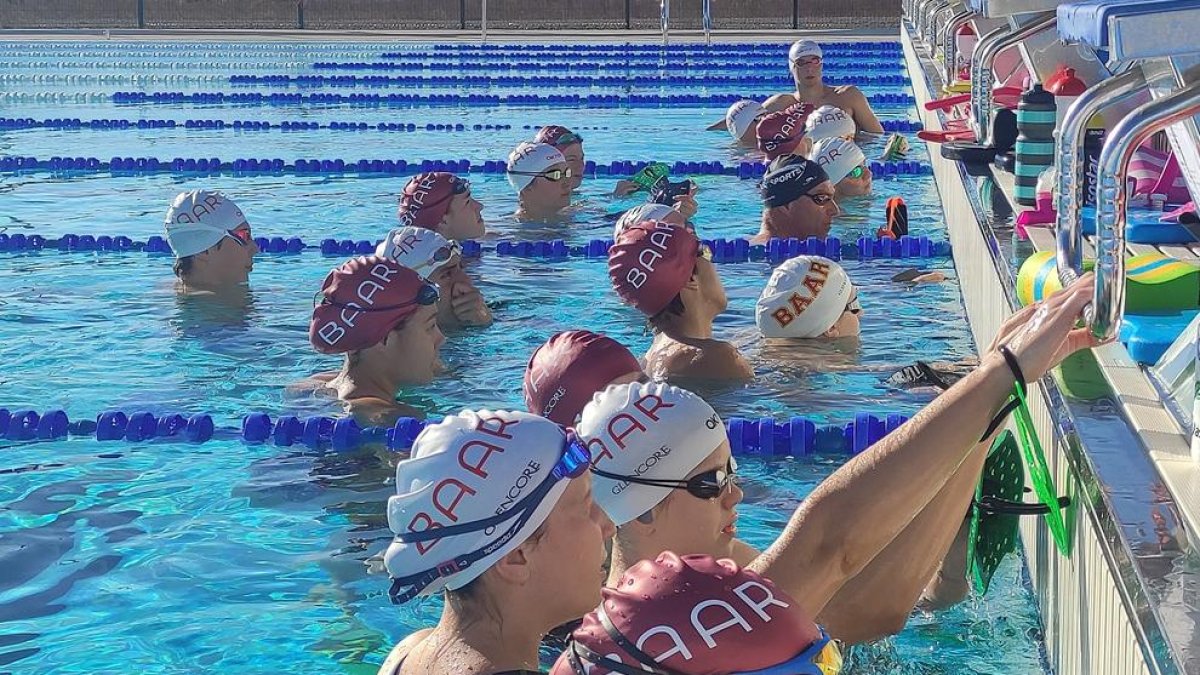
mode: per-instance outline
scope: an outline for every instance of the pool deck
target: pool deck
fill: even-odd
[[[1066,400],[1054,380],[1045,377],[1030,400],[1033,417],[1060,494],[1070,494],[1077,507],[1072,515],[1073,551],[1069,557],[1058,553],[1043,518],[1023,518],[1021,532],[1030,576],[1037,593],[1045,629],[1044,638],[1051,666],[1057,674],[1200,673],[1200,653],[1196,648],[1195,573],[1182,568],[1191,532],[1196,532],[1200,487],[1194,464],[1178,465],[1189,449],[1176,421],[1162,406],[1157,391],[1119,343],[1094,350],[1126,416],[1111,408],[1098,415],[1097,405]],[[969,317],[978,344],[987,344],[1005,317],[1018,308],[1011,257],[1012,224],[993,224],[977,184],[981,177],[995,181],[995,193],[1015,206],[1012,176],[992,169],[970,174],[963,165],[942,158],[936,145],[929,146]],[[943,113],[924,111],[923,104],[941,92],[940,67],[904,28],[902,39],[917,102],[926,129],[943,129]],[[1200,247],[1131,245],[1128,255],[1153,250],[1200,263]],[[1034,248],[1053,249],[1052,232],[1031,227]]]

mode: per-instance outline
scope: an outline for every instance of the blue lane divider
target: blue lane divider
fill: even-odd
[[[460,174],[475,173],[498,175],[507,173],[505,161],[489,160],[476,165],[467,160],[422,160],[418,161],[366,159],[354,160],[332,159],[297,159],[292,164],[280,159],[237,159],[225,162],[217,158],[174,158],[169,160],[152,157],[114,157],[107,161],[92,157],[54,157],[48,158],[2,156],[0,160],[0,173],[44,170],[77,173],[150,174],[159,173],[197,175],[231,174],[235,175],[282,174],[312,175],[327,174],[377,174],[391,175],[435,171],[447,171]],[[765,172],[766,165],[761,162],[742,162],[736,165],[726,165],[718,161],[704,162],[689,162],[677,161],[670,167],[673,175],[725,175],[747,180],[760,178]],[[884,162],[873,161],[868,164],[875,177],[932,175],[932,166],[915,160]],[[633,176],[648,164],[644,161],[617,160],[608,164],[585,163],[585,176]]]
[[[579,86],[583,87],[660,86],[740,86],[765,85],[794,86],[791,75],[784,73],[779,75],[717,76],[644,75],[622,76],[573,76],[567,75],[545,76],[495,75],[461,76],[415,75],[396,76],[382,75],[257,75],[237,74],[227,77],[231,85],[339,86],[345,87],[420,86],[473,86],[562,87]],[[825,77],[824,82],[829,85],[893,86],[910,84],[910,80],[905,74],[836,77]]]
[[[790,46],[790,39],[773,41],[747,42],[717,42],[710,44],[677,43],[669,45],[616,42],[581,44],[559,43],[515,44],[473,44],[451,43],[377,45],[367,44],[352,45],[342,41],[303,43],[303,52],[375,52],[382,47],[390,47],[400,53],[439,53],[469,51],[482,52],[539,52],[572,50],[581,52],[610,51],[618,53],[665,52],[731,52],[735,54],[766,51],[775,53]],[[240,55],[244,53],[292,55],[296,53],[296,46],[270,43],[227,43],[215,41],[189,42],[185,51],[153,41],[131,41],[118,43],[97,40],[93,41],[58,41],[30,43],[18,41],[0,41],[0,47],[34,55],[49,52],[72,54],[95,52],[110,54],[136,53],[140,55],[187,56],[201,55],[206,51],[218,55]],[[896,41],[821,41],[824,53],[833,53],[839,50],[880,50],[901,53],[901,44]]]
[[[231,129],[245,131],[283,130],[288,131],[314,130],[411,132],[430,131],[452,132],[510,130],[518,127],[507,124],[458,124],[419,122],[379,122],[375,123],[334,121],[327,124],[309,121],[286,121],[275,122],[251,120],[190,119],[186,120],[160,119],[103,119],[57,118],[45,119],[0,117],[0,129],[31,129],[35,128],[56,129],[118,130],[167,128],[208,129]],[[881,124],[886,132],[895,133],[917,132],[924,128],[919,121],[900,119],[881,119]],[[608,126],[573,126],[572,129],[579,132],[611,130]],[[521,130],[539,130],[541,126],[521,125]]]
[[[110,98],[115,103],[137,103],[164,104],[187,103],[226,103],[288,105],[293,104],[339,104],[405,106],[464,105],[472,106],[513,105],[612,107],[642,107],[687,106],[722,107],[752,96],[737,94],[708,94],[656,95],[646,94],[616,95],[594,94],[553,94],[545,96],[533,94],[384,94],[366,93],[348,94],[324,93],[302,94],[298,93],[222,92],[114,92]],[[867,96],[871,106],[912,107],[916,101],[911,95],[902,93],[884,93]]]
[[[501,69],[516,70],[524,72],[549,71],[602,71],[622,72],[638,70],[651,70],[658,71],[668,68],[676,74],[690,70],[716,71],[744,71],[755,66],[740,59],[736,62],[671,62],[664,65],[656,63],[616,62],[606,63],[573,61],[563,62],[556,60],[547,62],[482,60],[478,61],[436,61],[424,63],[405,63],[393,61],[322,61],[311,64],[313,70],[328,70],[387,71],[396,70],[411,71],[416,68],[462,72],[474,70],[494,72]],[[899,72],[903,70],[903,63],[898,58],[893,62],[823,63],[823,73],[861,73],[865,71],[882,71]],[[764,59],[760,66],[780,62],[782,57],[777,55],[768,60]]]
[[[669,46],[665,49],[660,46],[655,49],[628,49],[624,46],[615,48],[607,47],[600,49],[581,49],[574,47],[555,49],[532,50],[513,46],[503,46],[499,49],[430,49],[395,52],[385,52],[378,54],[378,58],[392,60],[423,58],[501,57],[512,56],[534,57],[538,56],[561,57],[574,57],[590,59],[657,59],[666,56],[700,58],[755,57],[780,58],[787,50],[787,44],[777,44],[765,49],[749,49],[741,50],[736,47],[718,47],[699,49],[674,49]],[[825,59],[842,58],[870,58],[901,57],[903,53],[901,49],[866,47],[852,48],[835,48],[822,45],[822,49]]]
[[[322,130],[347,131],[389,131],[403,132],[436,131],[451,132],[512,130],[513,124],[464,124],[393,122],[366,123],[362,122],[330,122],[326,124],[307,121],[286,121],[276,122],[249,120],[228,121],[217,119],[192,120],[148,119],[131,120],[121,119],[102,119],[82,120],[78,118],[59,118],[45,119],[0,117],[0,129],[30,129],[34,128],[57,129],[119,130],[138,129],[176,128],[197,129],[230,129],[244,131],[282,130],[287,131]],[[608,127],[590,127],[594,129],[608,129]]]
[[[910,258],[948,257],[951,251],[949,243],[916,236],[905,236],[898,239],[861,237],[852,243],[843,243],[839,237],[796,239],[770,239],[767,244],[752,244],[746,239],[711,239],[703,241],[712,249],[714,263],[730,263],[768,261],[775,264],[800,255],[819,255],[835,259]],[[153,235],[144,242],[120,235],[66,234],[57,237],[20,233],[14,234],[0,233],[0,252],[29,252],[51,250],[63,252],[135,252],[171,254],[171,248],[162,236]],[[594,239],[585,244],[569,245],[561,239],[547,241],[522,241],[504,240],[486,246],[475,240],[460,241],[465,258],[480,258],[485,252],[490,255],[554,260],[572,257],[606,258],[612,240]],[[299,237],[255,237],[260,252],[272,254],[294,254],[319,251],[321,255],[342,257],[373,254],[378,241],[325,238],[318,244],[307,243]]]
[[[351,451],[366,445],[385,445],[391,451],[407,451],[427,423],[413,418],[402,418],[392,426],[363,427],[351,418],[279,416],[273,419],[267,412],[244,415],[239,428],[218,427],[209,414],[186,415],[148,411],[106,411],[91,419],[72,421],[63,410],[52,410],[41,413],[31,409],[8,410],[0,407],[0,439],[17,442],[55,440],[70,437],[90,437],[99,441],[141,443],[158,439],[203,443],[215,439],[288,447],[299,445],[315,450]],[[741,456],[796,457],[823,454],[855,455],[866,449],[903,424],[908,418],[902,415],[858,413],[852,422],[837,424],[819,424],[802,416],[780,421],[768,417],[755,419],[731,417],[725,423],[733,454]]]

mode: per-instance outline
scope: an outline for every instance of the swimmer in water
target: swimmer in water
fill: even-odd
[[[616,241],[624,230],[647,220],[654,220],[682,226],[688,226],[687,218],[679,209],[679,202],[676,208],[657,203],[647,203],[632,208],[623,213],[614,226],[613,240]],[[694,197],[691,203],[694,204]]]
[[[747,99],[743,99],[732,104],[727,111],[724,122],[719,125],[713,125],[710,129],[722,128],[727,130],[736,143],[745,148],[753,148],[757,147],[756,126],[759,118],[768,112],[759,102]]]
[[[690,379],[748,381],[754,378],[752,367],[731,343],[713,338],[713,320],[728,307],[726,294],[711,258],[712,253],[689,228],[660,221],[645,221],[623,231],[609,251],[609,277],[620,299],[646,315],[656,336],[645,358],[646,372],[657,380]]]
[[[555,147],[540,143],[521,142],[509,156],[506,171],[510,183],[518,194],[518,204],[517,219],[523,221],[552,221],[561,217],[561,212],[570,205],[573,173],[562,153]]]
[[[483,205],[472,197],[470,182],[444,171],[417,174],[407,183],[400,196],[397,213],[401,227],[421,227],[435,231],[445,238],[457,241],[481,238],[485,233],[485,225],[482,216]]]
[[[309,329],[309,342],[321,354],[344,354],[341,371],[317,374],[299,386],[332,391],[359,423],[365,426],[392,425],[399,417],[423,417],[422,412],[397,402],[395,398],[401,387],[429,384],[441,369],[439,353],[444,337],[437,323],[438,288],[412,270],[384,257],[372,256],[353,259],[334,269],[326,277],[316,298]]]
[[[240,209],[234,202],[221,193],[207,190],[194,190],[178,194],[169,207],[164,224],[167,240],[175,256],[173,269],[178,281],[177,286],[180,293],[220,293],[243,287],[248,281],[254,258],[259,249],[253,238],[250,225]]]
[[[489,326],[492,322],[492,315],[481,293],[464,271],[462,263],[462,247],[455,241],[451,241],[434,231],[418,227],[404,227],[391,230],[377,248],[376,253],[416,272],[441,289],[437,309],[438,324],[444,330],[471,327]]]
[[[764,108],[769,111],[783,110],[797,103],[805,103],[818,107],[828,105],[838,107],[849,115],[859,133],[874,134],[883,134],[883,129],[866,98],[858,88],[852,85],[829,86],[823,83],[823,52],[818,44],[810,40],[801,40],[794,43],[789,50],[789,68],[795,84],[795,92],[778,94],[767,99],[764,103]]]
[[[607,386],[648,380],[639,361],[625,346],[609,337],[584,330],[572,330],[558,333],[552,336],[532,354],[523,376],[523,394],[528,410],[566,427],[574,427],[584,407],[596,392],[603,391]]]
[[[760,231],[750,241],[754,244],[765,244],[772,238],[806,238],[812,236],[823,238],[829,235],[834,217],[842,213],[835,199],[836,188],[817,162],[795,155],[784,155],[773,161],[759,184],[763,207]]]
[[[721,508],[722,495],[736,488],[722,422],[698,406],[686,404],[686,425],[666,423],[676,410],[657,401],[638,399],[628,409],[638,420],[623,437],[661,437],[666,426],[686,444],[673,440],[662,461],[633,480],[587,476],[588,471],[613,466],[615,444],[589,446],[573,440],[558,424],[522,412],[466,412],[426,428],[415,442],[411,458],[397,465],[397,495],[388,501],[388,522],[396,537],[383,558],[393,583],[389,593],[395,603],[423,594],[445,594],[442,617],[436,628],[412,635],[395,648],[380,671],[388,675],[537,675],[539,642],[548,629],[597,607],[604,570],[604,540],[614,534],[613,524],[592,501],[592,479],[596,482],[595,498],[613,502],[613,486],[628,484],[643,499],[669,494],[683,531],[702,523],[720,533],[733,530],[734,513],[692,521],[682,515],[687,498],[703,509]],[[1099,344],[1087,329],[1073,330],[1095,287],[1091,274],[1057,295],[1023,309],[1002,325],[996,340],[1005,355],[990,351],[976,370],[900,428],[842,466],[806,497],[774,544],[744,567],[770,581],[812,615],[820,617],[836,596],[849,590],[858,593],[857,612],[870,615],[887,589],[910,575],[908,568],[940,545],[941,529],[925,521],[931,505],[961,473],[977,479],[979,467],[970,465],[982,436],[1010,396],[1017,376],[1036,382],[1070,353]],[[931,534],[917,538],[918,550],[897,556],[893,540],[912,542],[901,534],[915,527]],[[659,473],[702,457],[685,475]],[[687,670],[724,675],[735,672],[722,662],[719,669]],[[876,588],[861,574],[877,567]],[[608,388],[606,395],[620,389],[651,385],[629,384]],[[686,462],[672,458],[676,454],[693,456]],[[667,657],[660,647],[653,656]]]
[[[577,190],[581,187],[585,173],[586,161],[583,145],[584,137],[563,126],[552,125],[542,127],[534,139],[533,143],[541,143],[555,147],[562,153],[572,171],[572,189]],[[639,187],[635,182],[623,179],[617,181],[613,196],[623,196],[631,194],[637,191]]]
[[[854,142],[835,137],[817,141],[812,150],[811,158],[824,169],[838,196],[860,196],[870,194],[872,187],[872,174],[864,154]]]
[[[847,113],[838,107],[826,105],[817,108],[811,112],[806,120],[806,132],[814,143],[829,138],[840,138],[853,141],[856,135],[854,123]]]
[[[769,162],[785,155],[793,154],[808,157],[812,149],[812,140],[806,136],[806,119],[812,107],[803,104],[799,104],[792,109],[766,114],[758,120],[756,127],[757,146]]]

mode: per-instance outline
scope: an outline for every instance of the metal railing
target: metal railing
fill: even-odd
[[[1057,17],[1055,11],[1034,16],[1028,24],[1015,28],[1004,26],[984,36],[976,45],[972,60],[971,79],[971,97],[972,127],[978,140],[985,145],[993,144],[991,124],[993,74],[992,69],[996,55],[1005,48],[1021,41],[1041,31],[1046,30],[1056,25]]]

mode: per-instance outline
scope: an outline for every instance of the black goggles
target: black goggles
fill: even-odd
[[[362,307],[355,303],[340,303],[331,299],[322,292],[318,292],[314,298],[314,307],[325,304],[341,308],[347,308],[365,312],[388,312],[406,308],[415,305],[426,306],[436,304],[440,298],[440,292],[437,286],[427,282],[421,286],[413,300],[394,305],[379,307]]]
[[[685,480],[651,479],[612,473],[593,467],[592,474],[617,481],[662,488],[686,490],[689,494],[700,499],[713,499],[721,496],[735,480],[737,465],[735,460],[731,456],[725,467],[714,469],[700,473]]]

